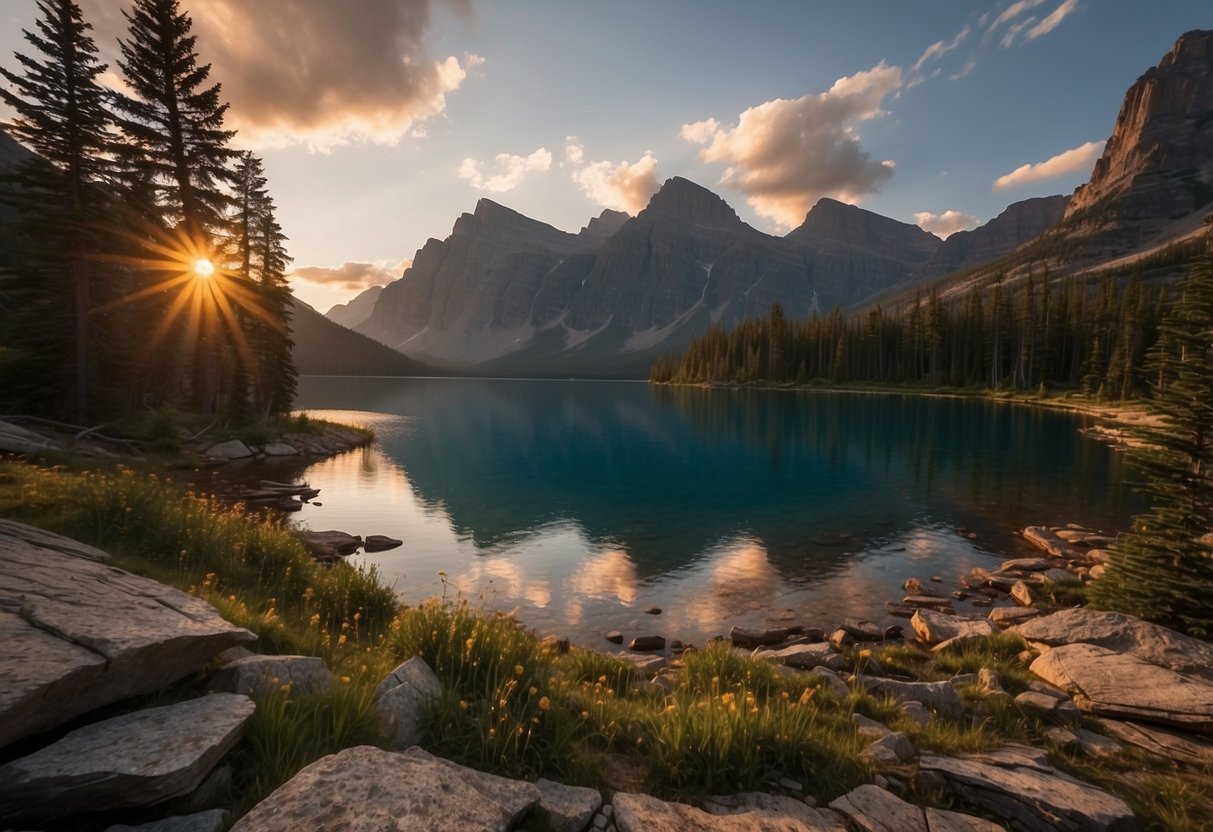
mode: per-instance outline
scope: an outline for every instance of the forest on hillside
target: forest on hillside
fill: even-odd
[[[17,116],[2,128],[32,152],[2,172],[0,193],[0,408],[85,424],[147,410],[171,408],[251,423],[288,411],[296,388],[289,327],[290,297],[284,273],[289,260],[260,158],[233,148],[234,131],[223,128],[227,105],[199,55],[190,17],[175,0],[136,0],[124,13],[128,26],[117,63],[126,93],[99,83],[107,70],[80,9],[73,0],[38,0],[38,20],[24,35],[29,49],[0,73],[7,82],[0,95]]]

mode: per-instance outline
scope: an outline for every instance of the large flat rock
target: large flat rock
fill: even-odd
[[[831,808],[845,815],[853,828],[867,832],[999,832],[1004,828],[985,819],[948,810],[926,809],[906,802],[878,786],[865,784],[838,798],[829,804]]]
[[[0,526],[0,635],[5,645],[0,662],[0,746],[53,727],[96,708],[135,695],[154,691],[195,671],[218,652],[256,639],[252,633],[227,623],[210,604],[185,593],[100,562],[104,553],[63,537],[6,520]]]
[[[1082,642],[1094,644],[1122,653],[1128,653],[1148,662],[1182,673],[1213,681],[1213,644],[1122,613],[1080,607],[1061,611],[1019,624],[1016,630],[1025,640],[1053,646]]]
[[[1195,766],[1213,767],[1213,741],[1193,735],[1138,723],[1105,719],[1101,721],[1103,728],[1112,736],[1158,756]]]
[[[933,645],[954,639],[975,638],[990,636],[996,632],[992,624],[984,618],[967,618],[923,609],[919,609],[910,620],[917,637],[927,644]]]
[[[1179,727],[1207,734],[1213,734],[1213,684],[1201,679],[1182,675],[1130,655],[1087,643],[1065,645],[1048,650],[1032,662],[1030,670],[1047,682],[1073,695],[1075,703],[1081,710],[1093,714]]]
[[[847,828],[841,816],[831,811],[812,808],[800,801],[776,798],[762,803],[748,803],[734,807],[715,807],[731,814],[711,814],[685,804],[667,802],[645,794],[617,793],[612,800],[616,825],[619,832],[737,832],[846,832]]]
[[[42,820],[64,817],[82,812],[151,805],[192,792],[238,739],[244,723],[252,716],[255,705],[247,696],[222,693],[161,707],[137,711],[80,728],[41,750],[0,767],[0,821],[17,819]]]
[[[307,766],[251,810],[232,827],[232,832],[283,832],[290,829],[312,832],[404,832],[414,830],[439,832],[499,832],[512,827],[519,814],[538,804],[541,795],[533,784],[483,775],[424,753],[395,753],[368,746],[360,746],[329,755]]]
[[[1056,770],[1048,762],[1047,755],[1038,749],[1012,745],[992,753],[972,755],[960,758],[924,756],[919,760],[919,771],[941,775],[960,802],[988,812],[1008,822],[1013,829],[1029,832],[1128,832],[1137,828],[1132,811],[1124,801],[1105,791]]]
[[[871,676],[859,675],[855,680],[871,694],[891,696],[901,702],[915,701],[950,719],[958,719],[963,715],[964,706],[953,684],[949,681],[929,682],[910,682]]]

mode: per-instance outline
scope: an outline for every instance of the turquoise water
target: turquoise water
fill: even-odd
[[[1122,529],[1141,503],[1125,484],[1121,457],[1080,433],[1081,417],[975,400],[793,391],[654,389],[643,383],[310,377],[301,380],[299,405],[314,415],[367,424],[378,432],[375,446],[311,465],[301,474],[323,494],[295,517],[302,526],[402,538],[404,547],[368,557],[408,603],[441,593],[517,614],[538,632],[568,635],[576,641],[599,645],[604,632],[654,633],[698,643],[735,625],[762,626],[792,622],[832,628],[846,614],[887,622],[884,601],[900,597],[904,578],[955,577],[976,565],[988,566],[1026,551],[1014,531],[1028,524],[1078,522],[1111,531]]]

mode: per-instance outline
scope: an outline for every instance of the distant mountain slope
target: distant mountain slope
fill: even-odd
[[[382,291],[383,286],[373,286],[357,295],[354,299],[346,303],[333,306],[323,315],[328,319],[344,327],[352,329],[369,318]]]
[[[291,330],[294,343],[293,357],[296,368],[302,375],[349,375],[426,376],[438,374],[434,368],[418,362],[371,339],[333,323],[304,302],[293,298],[292,307]]]

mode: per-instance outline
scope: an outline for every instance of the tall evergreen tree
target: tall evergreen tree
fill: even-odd
[[[4,128],[42,157],[15,175],[6,191],[24,219],[26,249],[14,280],[25,283],[21,311],[9,325],[9,337],[27,340],[16,348],[25,350],[45,396],[46,379],[65,374],[63,412],[77,422],[84,422],[90,410],[90,378],[96,370],[91,318],[97,236],[93,228],[102,199],[97,184],[108,177],[112,116],[107,108],[106,93],[95,80],[107,67],[97,59],[97,50],[78,6],[71,0],[39,0],[35,31],[24,30],[24,37],[38,55],[15,54],[23,73],[0,68],[11,89],[0,89],[0,96],[18,115]]]
[[[129,25],[129,38],[120,42],[122,58],[118,63],[135,96],[119,100],[123,128],[138,145],[158,176],[163,207],[195,240],[222,227],[227,201],[223,187],[232,183],[231,164],[238,154],[228,146],[235,133],[222,127],[228,105],[220,100],[220,84],[207,85],[211,64],[200,64],[190,16],[180,9],[178,0],[135,0],[133,10],[124,13]]]
[[[1137,462],[1147,477],[1145,491],[1153,499],[1150,512],[1135,518],[1132,531],[1119,539],[1107,575],[1094,586],[1094,603],[1166,623],[1202,637],[1213,636],[1213,462],[1213,250],[1180,285],[1180,295],[1160,326],[1160,338],[1151,357],[1159,381],[1154,408],[1161,416],[1161,425],[1141,431],[1146,449],[1137,453]]]

